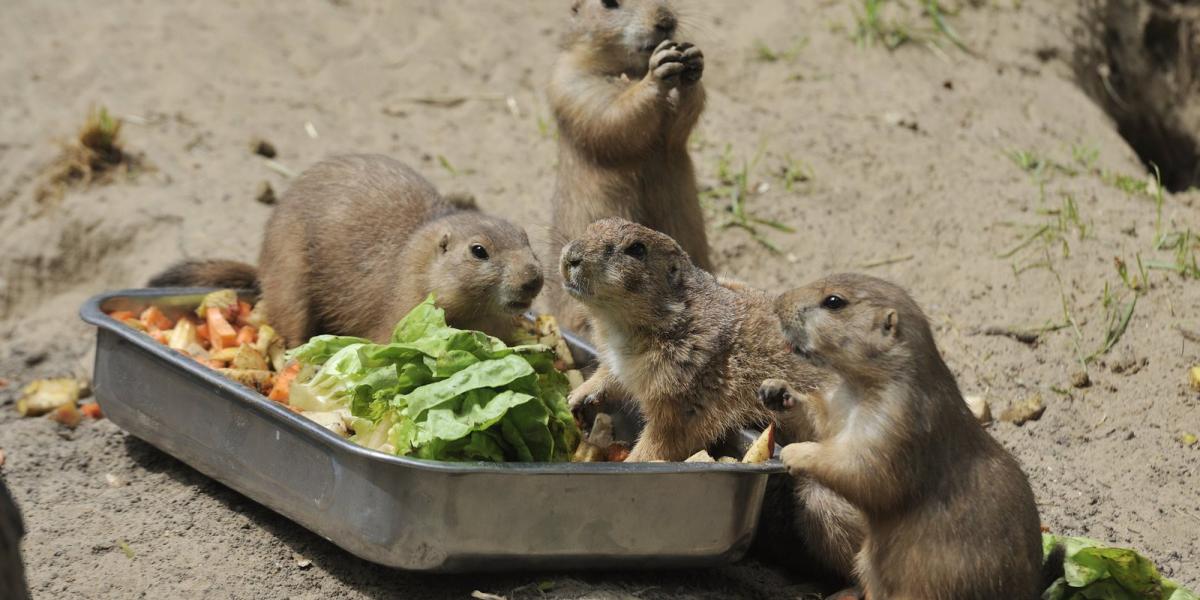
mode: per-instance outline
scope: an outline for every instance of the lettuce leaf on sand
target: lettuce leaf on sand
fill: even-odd
[[[450,328],[432,295],[397,323],[389,344],[375,344],[360,338],[320,335],[288,353],[303,366],[291,390],[291,403],[300,409],[325,411],[348,407],[354,416],[354,441],[370,448],[429,459],[468,461],[567,461],[577,446],[581,434],[567,405],[568,380],[553,367],[555,356],[552,348],[538,344],[509,347],[484,333]]]
[[[1063,576],[1056,580],[1042,595],[1043,600],[1200,600],[1195,594],[1181,587],[1176,583],[1161,576],[1151,561],[1130,549],[1103,547],[1101,543],[1090,539],[1043,534],[1044,556],[1051,557],[1056,546],[1063,546]]]

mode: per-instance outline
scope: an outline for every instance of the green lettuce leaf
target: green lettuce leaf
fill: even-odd
[[[1100,542],[1086,538],[1058,536],[1043,534],[1043,554],[1049,558],[1054,548],[1061,545],[1064,549],[1063,568],[1064,575],[1054,582],[1043,594],[1043,600],[1200,600],[1196,595],[1160,575],[1153,563],[1133,550],[1101,546]]]
[[[479,332],[455,329],[446,325],[444,313],[431,295],[398,323],[388,344],[374,344],[358,338],[319,335],[289,354],[303,366],[292,388],[292,403],[303,410],[330,410],[348,406],[355,419],[353,441],[375,449],[387,449],[401,455],[440,460],[529,461],[567,461],[582,437],[565,400],[569,387],[566,377],[553,368],[555,357],[552,348],[537,344],[508,347],[502,341]]]

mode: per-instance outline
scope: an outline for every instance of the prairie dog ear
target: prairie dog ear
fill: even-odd
[[[441,236],[438,244],[440,249],[443,253],[447,253],[450,241],[450,234],[447,232],[443,232]]]
[[[898,336],[898,314],[896,310],[892,309],[886,309],[883,316],[882,323],[882,331],[885,336],[894,338]]]

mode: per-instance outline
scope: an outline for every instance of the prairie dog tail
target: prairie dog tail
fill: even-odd
[[[211,287],[259,290],[257,270],[253,265],[229,260],[192,260],[178,263],[151,278],[147,285],[151,287]]]

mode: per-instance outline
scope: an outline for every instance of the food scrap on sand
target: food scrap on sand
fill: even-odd
[[[1175,582],[1161,576],[1151,561],[1130,549],[1106,547],[1091,539],[1043,534],[1043,549],[1046,560],[1061,560],[1063,565],[1053,565],[1053,570],[1063,573],[1041,596],[1046,600],[1082,600],[1096,598],[1112,600],[1200,600],[1197,595],[1183,588]],[[1054,551],[1061,547],[1061,554]]]

